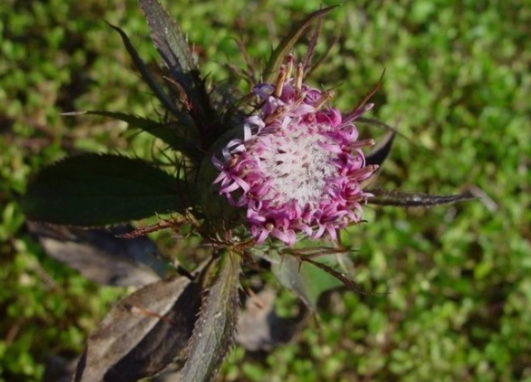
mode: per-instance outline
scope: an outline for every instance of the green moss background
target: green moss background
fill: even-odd
[[[402,134],[378,181],[382,187],[444,194],[472,190],[483,198],[454,206],[423,209],[368,208],[367,224],[356,227],[344,237],[360,249],[355,255],[356,279],[368,290],[392,290],[386,297],[334,292],[323,302],[321,329],[314,324],[300,334],[298,341],[274,351],[263,360],[247,360],[242,349],[233,351],[219,381],[531,381],[531,48],[531,0],[422,0],[374,1],[347,1],[327,17],[318,52],[324,52],[336,35],[343,34],[330,56],[312,78],[314,84],[336,89],[336,104],[347,111],[375,84],[384,68],[387,72],[372,115],[398,127]],[[125,29],[143,58],[155,64],[156,56],[136,1],[5,1],[0,2],[0,355],[0,382],[38,381],[43,377],[45,359],[51,355],[72,356],[82,349],[85,337],[123,290],[98,287],[45,256],[37,243],[28,235],[16,201],[32,173],[69,152],[126,150],[125,126],[105,119],[60,117],[60,112],[91,109],[120,110],[153,117],[157,106],[135,72],[118,35],[104,23],[104,19]],[[214,0],[206,2],[177,0],[164,2],[179,22],[205,63],[204,72],[220,82],[228,77],[225,63],[244,64],[233,38],[243,39],[258,66],[291,23],[330,1],[305,0],[259,1]]]

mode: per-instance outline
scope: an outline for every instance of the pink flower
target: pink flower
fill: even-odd
[[[360,183],[372,175],[378,166],[366,166],[361,148],[373,144],[372,140],[358,141],[358,132],[353,121],[373,105],[369,104],[362,110],[358,110],[344,118],[337,109],[325,107],[332,94],[302,84],[303,70],[301,63],[297,66],[295,74],[291,79],[293,60],[290,56],[287,67],[281,67],[276,84],[263,83],[255,86],[253,90],[261,101],[259,112],[245,119],[243,129],[243,139],[234,139],[223,148],[221,160],[214,156],[211,161],[220,172],[214,183],[220,185],[219,192],[235,207],[245,208],[250,231],[257,243],[261,243],[271,235],[289,245],[293,245],[299,233],[313,239],[319,239],[326,234],[333,240],[337,240],[337,230],[362,219],[362,206],[370,195],[362,191]]]

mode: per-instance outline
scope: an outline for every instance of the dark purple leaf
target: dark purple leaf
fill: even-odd
[[[150,28],[152,39],[156,47],[166,64],[170,69],[174,68],[181,72],[189,72],[198,68],[186,39],[181,32],[174,18],[172,18],[157,0],[139,0],[140,5],[144,13]]]
[[[303,67],[308,74],[308,70],[309,71],[317,43],[322,30],[323,20],[322,15],[317,18],[317,26],[315,27],[311,37],[310,37],[306,53],[302,61]]]
[[[395,190],[370,189],[372,190],[365,190],[375,196],[368,199],[368,203],[378,205],[409,207],[426,207],[474,199],[474,196],[469,193],[450,195],[434,195],[418,193],[412,193]]]
[[[156,256],[158,250],[154,243],[147,237],[141,237],[129,240],[115,238],[116,236],[132,230],[132,227],[115,227],[107,229],[86,230],[74,227],[58,226],[32,222],[28,222],[28,230],[38,238],[47,255],[63,263],[76,270],[89,279],[101,285],[124,286],[143,286],[158,281],[166,275],[166,266],[164,261]]]
[[[68,116],[91,115],[98,115],[107,117],[126,122],[130,128],[136,128],[148,133],[160,139],[174,149],[180,152],[190,158],[196,161],[200,161],[202,155],[194,143],[185,137],[188,132],[181,132],[173,126],[166,123],[162,123],[146,118],[124,113],[118,112],[100,111],[95,110],[91,111],[84,111],[64,113],[62,115]]]
[[[200,76],[199,71],[185,38],[179,29],[175,20],[166,11],[157,0],[139,0],[140,5],[145,15],[150,29],[153,42],[169,71],[172,78],[184,91],[191,105],[191,114],[199,127],[202,138],[210,138],[203,135],[207,133],[206,127],[211,125],[212,121],[216,120],[215,112],[212,110],[209,97],[206,91],[204,82]]]
[[[107,24],[119,33],[127,50],[132,58],[133,62],[139,71],[143,79],[148,85],[166,109],[173,113],[175,116],[180,117],[182,113],[177,109],[175,104],[172,99],[168,96],[158,83],[143,61],[138,54],[136,50],[131,43],[128,37],[123,30],[118,27],[108,23]]]
[[[354,113],[358,110],[359,110],[378,92],[381,87],[384,75],[385,75],[385,69],[384,69],[379,80],[373,88],[361,99],[355,107],[354,106],[353,113]]]
[[[207,294],[204,298],[200,314],[190,344],[189,356],[182,371],[181,382],[208,382],[213,380],[217,374],[222,362],[234,341],[239,305],[238,286],[239,288],[240,256],[229,252],[222,254],[219,260],[214,263],[210,269],[206,271],[204,284]]]
[[[390,152],[396,135],[394,130],[389,130],[381,141],[379,141],[375,147],[366,155],[366,165],[375,165],[382,166],[385,160],[388,156]]]
[[[317,58],[317,59],[306,72],[306,77],[310,77],[315,70],[328,58],[334,46],[341,40],[343,36],[341,34],[337,34],[337,35],[332,42],[327,43],[327,47],[325,52]]]
[[[201,285],[181,276],[176,276],[144,287],[121,301],[112,309],[88,340],[87,347],[78,364],[74,382],[131,382],[154,375],[164,369],[176,358],[185,357],[188,342],[192,334],[201,303]]]

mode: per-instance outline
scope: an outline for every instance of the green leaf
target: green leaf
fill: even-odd
[[[283,254],[283,258],[272,263],[272,271],[282,285],[289,289],[306,304],[306,306],[315,311],[317,306],[317,302],[320,295],[324,292],[344,285],[341,281],[329,274],[311,264],[303,262],[293,256]],[[319,260],[322,261],[335,255],[326,255]]]
[[[195,161],[200,161],[202,156],[201,153],[193,142],[179,134],[179,131],[165,123],[160,123],[156,121],[146,118],[120,112],[115,112],[92,110],[94,111],[84,111],[65,113],[62,114],[68,116],[91,115],[98,115],[108,117],[128,123],[130,127],[137,128],[154,136],[160,139],[174,149],[180,152]]]
[[[238,286],[239,288],[240,257],[230,252],[223,254],[210,270],[206,271],[205,287],[208,288],[208,293],[203,302],[203,306],[190,343],[190,350],[187,361],[182,371],[181,382],[208,382],[214,379],[225,357],[234,341],[239,305]]]
[[[188,45],[176,22],[166,11],[157,0],[138,0],[147,20],[151,33],[151,37],[160,55],[164,61],[170,72],[171,76],[183,90],[191,104],[190,113],[196,122],[202,137],[208,139],[206,128],[211,125],[216,118],[216,115],[211,106],[209,97],[206,91],[205,84],[200,76],[199,71]]]
[[[29,185],[27,192],[20,202],[23,210],[30,220],[59,224],[83,226],[99,226],[146,218],[154,215],[182,211],[185,206],[181,205],[182,198],[178,196],[178,190],[184,188],[178,179],[142,160],[107,154],[85,154],[79,156],[66,158],[42,170]]]
[[[411,207],[423,207],[444,204],[448,204],[461,201],[470,200],[475,198],[472,194],[468,193],[449,195],[434,195],[418,193],[412,193],[394,190],[371,189],[366,191],[374,195],[374,197],[369,198],[367,202],[371,204],[392,206]]]
[[[138,54],[136,50],[131,43],[128,37],[123,30],[109,23],[107,24],[119,33],[128,52],[146,84],[151,88],[155,95],[161,102],[163,106],[173,114],[178,117],[182,117],[182,112],[179,111],[172,100],[161,87]]]
[[[290,53],[294,45],[305,31],[309,28],[312,22],[315,19],[324,15],[338,6],[336,5],[321,9],[310,14],[303,20],[292,28],[288,35],[284,37],[276,48],[272,53],[271,56],[266,65],[263,75],[265,82],[273,82],[285,56]]]

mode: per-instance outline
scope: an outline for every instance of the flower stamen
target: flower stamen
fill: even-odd
[[[292,53],[291,52],[288,56],[287,63],[286,78],[289,80],[291,77],[292,72],[293,68],[294,58]]]
[[[364,139],[366,140],[362,140],[354,142],[350,144],[349,143],[349,148],[353,150],[362,148],[367,147],[375,146],[376,142],[374,139]]]
[[[319,99],[314,103],[314,106],[316,110],[320,110],[325,103],[326,103],[333,98],[334,94],[334,93],[330,91],[326,91],[324,92],[323,92]]]
[[[299,107],[304,101],[306,97],[306,95],[304,92],[300,94],[296,98],[291,105],[291,110],[293,110],[293,111],[299,108]]]
[[[302,63],[298,63],[296,68],[294,84],[295,93],[298,95],[301,93],[303,80],[304,74],[304,68]]]
[[[264,121],[266,125],[269,125],[270,124],[281,117],[282,115],[286,113],[287,109],[285,106],[279,106],[276,110],[269,115]]]
[[[372,175],[379,167],[380,166],[373,164],[375,165],[369,165],[357,170],[350,175],[351,178],[356,179],[362,179],[367,176]]]
[[[287,76],[286,75],[286,70],[284,64],[280,69],[278,75],[275,89],[274,96],[279,99],[281,95],[283,90],[285,81]]]

